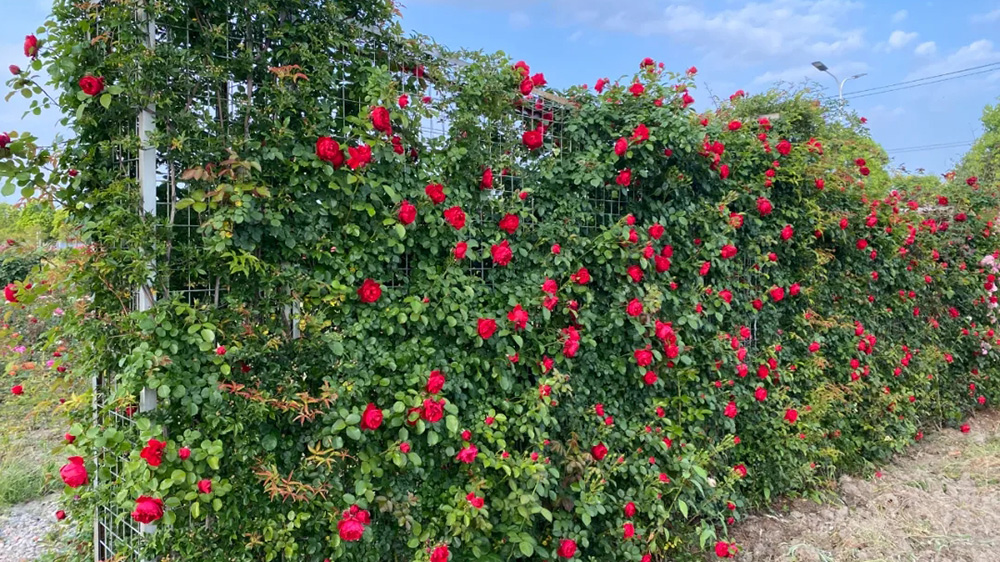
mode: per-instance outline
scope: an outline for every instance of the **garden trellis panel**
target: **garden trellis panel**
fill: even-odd
[[[931,423],[957,423],[970,409],[1000,396],[991,377],[994,357],[980,351],[997,336],[985,327],[995,279],[974,265],[994,250],[992,193],[973,186],[938,217],[919,215],[911,194],[890,191],[882,154],[857,121],[813,102],[806,93],[733,98],[700,115],[692,108],[696,68],[677,75],[646,59],[633,76],[557,93],[544,90],[545,76],[498,54],[450,53],[425,38],[403,38],[392,2],[293,0],[160,0],[137,17],[139,2],[57,3],[55,28],[42,49],[78,137],[61,158],[81,171],[60,190],[90,247],[75,282],[93,296],[92,308],[68,324],[89,348],[85,364],[97,374],[97,418],[81,415],[68,451],[89,455],[96,485],[72,505],[98,513],[98,555],[203,560],[630,560],[680,560],[708,547],[728,558],[727,524],[776,495],[827,486],[840,470],[861,470],[910,444]]]

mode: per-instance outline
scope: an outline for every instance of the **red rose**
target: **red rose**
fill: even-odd
[[[10,144],[11,140],[10,136],[6,133],[0,133],[0,149],[4,149]],[[10,245],[12,241],[8,238],[8,245]]]
[[[84,93],[89,96],[95,96],[101,93],[104,88],[104,81],[103,77],[95,77],[91,75],[86,75],[79,80],[79,86]]]
[[[458,242],[453,250],[453,254],[456,260],[460,260],[465,259],[468,246],[467,242]]]
[[[818,179],[815,179],[815,187],[819,190],[823,190],[825,185],[824,179],[820,178],[816,178]]]
[[[560,244],[556,243],[551,246],[551,253],[555,255],[559,255],[561,252],[561,248]]]
[[[197,488],[200,493],[205,494],[210,494],[212,491],[212,484],[211,480],[207,479],[201,479],[197,484]]]
[[[145,459],[150,466],[157,467],[162,463],[162,455],[167,443],[156,439],[149,439],[146,446],[141,450],[140,455],[141,458]]]
[[[535,87],[541,87],[547,84],[547,82],[543,74],[544,73],[537,73],[530,77]]]
[[[584,285],[588,283],[591,279],[589,272],[586,268],[581,268],[575,273],[570,275],[570,279],[580,285]]]
[[[795,423],[798,417],[798,413],[796,409],[787,409],[785,414],[784,419],[793,425]]]
[[[370,117],[374,128],[379,131],[384,133],[391,134],[392,130],[391,120],[389,111],[385,107],[377,106],[372,109]]]
[[[430,394],[436,394],[440,393],[446,381],[446,378],[442,372],[438,370],[434,370],[430,373],[425,389]]]
[[[723,259],[729,259],[737,255],[738,251],[736,247],[730,244],[725,244],[721,249],[720,254]]]
[[[785,296],[785,292],[783,288],[777,286],[773,286],[769,291],[769,293],[772,299],[777,302],[782,300]]]
[[[359,147],[348,147],[349,157],[347,163],[351,170],[357,170],[358,168],[362,168],[372,161],[372,153],[371,146],[362,143]]]
[[[21,385],[13,385],[11,389],[11,393],[15,395],[19,396],[23,394],[23,386]]]
[[[866,239],[861,239],[857,240],[856,245],[857,249],[862,250],[866,249],[868,245],[868,243]]]
[[[7,302],[12,303],[17,303],[17,289],[15,284],[11,283],[6,285],[4,289],[4,297]]]
[[[645,349],[634,350],[634,357],[637,362],[638,366],[643,367],[647,366],[651,364],[653,359],[653,354],[649,350]]]
[[[470,444],[469,446],[462,449],[458,452],[456,456],[456,460],[463,463],[470,464],[474,462],[478,454],[478,448],[474,445]]]
[[[787,155],[790,153],[792,146],[788,140],[782,139],[776,146],[777,151],[782,155]]]
[[[362,303],[374,303],[380,298],[382,291],[379,283],[371,279],[365,279],[361,286],[358,290],[357,293]]]
[[[862,167],[859,169],[859,173],[863,176],[867,176],[871,173],[868,167]]]
[[[479,336],[485,340],[490,339],[497,329],[497,325],[495,320],[487,318],[478,318],[477,331]]]
[[[530,69],[528,65],[522,60],[513,65],[513,69],[521,76],[527,78],[530,73]]]
[[[654,239],[659,240],[664,233],[665,228],[659,223],[655,223],[650,226],[648,231],[650,236]]]
[[[687,70],[687,74],[690,76],[694,76],[698,71],[698,70],[694,65]]]
[[[626,168],[617,174],[616,179],[616,183],[621,186],[626,187],[630,185],[631,181],[631,170]]]
[[[786,241],[792,237],[794,230],[791,225],[786,224],[783,228],[780,233],[781,239]]]
[[[669,270],[671,266],[671,262],[670,259],[662,256],[655,256],[654,259],[656,271],[660,274]]]
[[[68,432],[64,434],[64,439],[66,442],[71,444],[75,441],[76,437],[70,433],[68,433]]]
[[[639,97],[643,94],[645,90],[644,86],[640,83],[637,82],[632,84],[629,88],[629,92],[635,97]]]
[[[598,444],[592,447],[591,452],[592,456],[598,461],[603,460],[607,454],[608,450],[606,446],[602,443],[598,443]]]
[[[771,202],[765,197],[759,197],[757,200],[757,207],[758,211],[761,216],[765,216],[771,213],[773,209]]]
[[[487,168],[483,171],[480,183],[480,188],[484,189],[493,188],[493,173],[491,168]]]
[[[623,538],[628,539],[633,537],[635,533],[634,529],[634,525],[630,522],[626,522],[623,526]]]
[[[644,383],[648,385],[652,385],[656,383],[658,379],[658,377],[654,371],[647,371],[643,377]]]
[[[637,299],[633,299],[627,304],[626,311],[629,316],[635,317],[641,315],[643,312],[643,305],[641,301]]]
[[[417,210],[415,206],[411,204],[408,200],[404,200],[401,204],[400,209],[398,212],[398,219],[404,226],[413,223],[417,214]]]
[[[715,552],[718,557],[723,558],[729,558],[733,556],[730,553],[730,545],[723,541],[718,541],[715,546]]]
[[[575,541],[571,539],[562,539],[557,550],[557,556],[568,559],[573,557],[577,550],[577,545]]]
[[[540,125],[537,129],[525,131],[522,135],[522,143],[530,150],[535,150],[541,147],[544,141],[544,130]]]
[[[546,293],[554,295],[558,291],[558,286],[555,280],[549,279],[548,278],[542,283],[541,290]]]
[[[740,129],[742,125],[740,121],[736,120],[733,120],[729,122],[728,126],[728,130],[731,131],[736,131]]]
[[[634,516],[636,512],[636,508],[634,502],[629,501],[624,507],[624,513],[627,518],[630,518]]]
[[[632,265],[627,268],[627,274],[634,282],[638,283],[642,281],[644,275],[642,269],[637,265]]]
[[[182,460],[186,460],[190,457],[191,453],[190,449],[186,447],[183,447],[178,450],[178,457]]]
[[[519,89],[522,95],[526,96],[530,95],[534,87],[534,84],[530,78],[525,77],[519,84]]]
[[[443,408],[444,400],[436,401],[428,399],[424,399],[423,406],[421,413],[421,417],[426,421],[433,424],[443,418],[444,412]]]
[[[26,35],[23,46],[24,54],[27,57],[35,58],[38,53],[38,41],[36,35]]]
[[[707,275],[709,271],[711,266],[710,262],[705,261],[700,267],[699,270],[699,276],[703,276]]]
[[[808,346],[809,351],[813,353],[817,352],[820,348],[821,347],[819,343],[814,341]]]
[[[62,510],[58,510],[55,514],[56,519],[60,521],[64,520],[66,516],[66,512]]]
[[[401,451],[404,455],[410,452],[411,448],[410,444],[407,442],[402,442],[399,447],[400,453]]]
[[[720,178],[723,179],[727,179],[730,173],[730,170],[728,165],[726,164],[722,164],[719,168]]]
[[[145,496],[140,496],[136,501],[136,505],[135,510],[131,513],[131,517],[136,521],[140,523],[149,524],[161,518],[164,512],[162,499]]]
[[[737,407],[735,402],[731,401],[726,405],[724,411],[724,415],[732,419],[735,418],[738,413]]]
[[[329,163],[333,164],[334,168],[339,168],[344,162],[344,156],[340,146],[336,141],[329,137],[324,136],[317,139],[315,152],[319,159]]]
[[[368,430],[376,430],[382,424],[383,418],[382,410],[376,407],[374,403],[369,403],[361,416],[361,429]]]
[[[457,230],[461,230],[466,224],[466,216],[463,210],[459,206],[455,206],[444,210],[443,214],[445,221],[449,223],[451,226]]]
[[[733,297],[731,291],[724,289],[718,293],[720,298],[727,303],[731,303]]]
[[[445,194],[443,192],[443,186],[440,184],[428,184],[425,188],[425,193],[432,201],[435,205],[444,202],[446,198]]]
[[[518,304],[508,313],[507,317],[514,325],[515,330],[524,330],[529,319],[528,313],[522,308],[520,304]]]
[[[964,433],[968,433],[970,432],[970,428],[969,424],[963,424],[960,428],[961,432]]]
[[[509,243],[505,240],[498,245],[491,245],[491,253],[493,261],[500,266],[505,266],[509,264],[513,256],[512,252],[509,247]]]
[[[801,288],[799,283],[793,283],[789,288],[789,292],[791,296],[797,296],[800,292]]]
[[[761,401],[766,400],[767,396],[767,391],[765,387],[757,387],[755,391],[755,396],[756,400]]]
[[[626,154],[628,147],[627,141],[623,136],[616,141],[614,148],[614,151],[617,156],[622,156]]]
[[[634,130],[632,135],[631,140],[637,144],[645,141],[649,139],[650,134],[648,128],[645,124],[639,124]]]
[[[513,236],[519,225],[519,216],[512,214],[506,214],[499,223],[499,228],[504,231]]]
[[[450,554],[448,547],[445,545],[441,545],[436,547],[433,551],[431,555],[430,562],[447,562],[449,558]]]
[[[360,540],[364,533],[366,528],[363,522],[357,518],[349,516],[338,521],[338,532],[341,539],[345,541],[355,541]]]

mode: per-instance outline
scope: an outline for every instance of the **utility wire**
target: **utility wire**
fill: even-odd
[[[924,151],[956,148],[973,144],[975,141],[963,141],[961,142],[943,143],[917,146],[905,147],[894,149],[887,149],[886,152],[891,153],[915,152]]]
[[[940,74],[882,86],[849,92],[845,93],[845,96],[850,95],[855,95],[881,89],[911,84],[937,78],[959,74],[975,70],[979,70],[984,68],[1000,66],[1000,61],[977,66]]]
[[[851,95],[845,94],[845,99],[854,99],[861,98],[903,90],[944,82],[961,78],[1000,71],[1000,66],[997,67],[968,73],[956,76],[929,81],[877,91],[856,95]]]
[[[981,65],[896,83],[844,93],[844,98],[859,98],[913,88],[966,77],[993,72],[1000,71],[1000,61]],[[830,95],[822,99],[836,99],[837,96]]]

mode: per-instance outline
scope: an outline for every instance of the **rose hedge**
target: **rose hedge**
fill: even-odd
[[[423,40],[402,40],[389,2],[201,1],[164,0],[146,9],[165,33],[147,50],[132,1],[100,6],[57,2],[52,30],[36,44],[37,55],[64,91],[59,100],[78,137],[59,152],[60,169],[82,169],[56,186],[90,244],[89,261],[73,281],[94,299],[87,314],[76,314],[75,335],[88,343],[87,367],[104,379],[99,420],[82,410],[66,453],[101,484],[85,488],[76,462],[69,462],[72,517],[83,524],[95,504],[111,504],[158,529],[143,546],[150,554],[197,560],[662,560],[695,557],[703,547],[728,558],[725,526],[775,496],[827,487],[837,473],[883,461],[937,423],[958,423],[975,405],[993,401],[993,277],[978,262],[996,249],[994,190],[970,186],[947,207],[921,208],[888,185],[884,155],[853,119],[798,95],[737,96],[702,116],[692,111],[694,68],[679,76],[646,59],[632,78],[544,94],[545,77],[499,55],[443,54]],[[138,188],[118,157],[140,147],[131,125],[140,108],[155,105],[161,198],[179,203],[140,215]],[[32,167],[31,136],[12,140],[11,167]],[[148,282],[157,301],[145,312],[129,306],[133,289]],[[135,409],[142,388],[156,392],[158,408],[140,414]],[[443,135],[420,132],[430,118],[444,124]]]

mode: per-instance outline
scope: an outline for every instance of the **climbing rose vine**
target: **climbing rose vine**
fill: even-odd
[[[29,88],[44,67],[62,89],[58,101],[76,137],[58,149],[40,149],[27,134],[5,137],[0,170],[25,196],[42,191],[64,201],[88,246],[73,281],[90,305],[65,318],[88,351],[78,370],[98,376],[97,412],[81,405],[65,446],[65,507],[86,537],[97,504],[156,528],[140,546],[147,556],[191,560],[668,560],[737,554],[726,528],[752,508],[783,494],[827,486],[839,471],[864,469],[920,438],[924,424],[958,423],[970,409],[993,402],[995,275],[979,262],[996,254],[996,199],[975,181],[946,205],[920,205],[906,192],[891,190],[883,154],[853,117],[815,103],[805,94],[748,96],[740,91],[715,111],[695,113],[694,67],[679,75],[646,58],[635,75],[555,92],[529,63],[481,53],[444,53],[420,39],[403,39],[390,2],[253,0],[242,2],[167,0],[142,5],[162,34],[149,49],[137,2],[56,3],[54,22],[24,46],[29,68],[11,78],[11,86]],[[158,205],[144,213],[128,157],[141,147],[155,150]],[[37,288],[16,284],[5,289],[6,307],[38,297]],[[155,131],[142,140],[134,132],[138,110],[152,106]],[[138,291],[149,308],[131,304]]]

